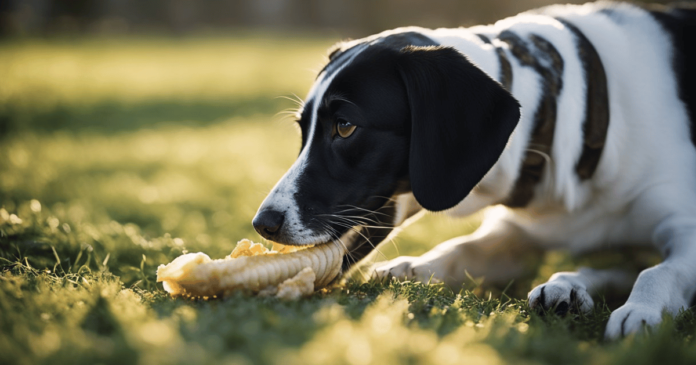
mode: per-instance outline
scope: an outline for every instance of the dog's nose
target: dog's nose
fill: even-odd
[[[258,213],[252,222],[255,229],[260,235],[267,239],[272,240],[275,238],[280,231],[284,221],[284,214],[274,210],[267,209]]]

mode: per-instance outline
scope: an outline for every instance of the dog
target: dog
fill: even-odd
[[[442,212],[453,217],[466,216],[488,207],[481,227],[471,235],[450,239],[419,257],[398,257],[374,269],[374,276],[424,281],[435,280],[458,288],[470,275],[503,285],[526,272],[523,257],[542,250],[565,249],[578,254],[600,249],[656,247],[664,261],[633,276],[628,271],[581,268],[576,272],[559,272],[527,294],[530,308],[563,311],[573,308],[587,312],[593,308],[592,295],[608,287],[631,290],[627,302],[611,314],[604,336],[613,339],[661,323],[663,311],[673,315],[688,307],[696,288],[696,7],[645,8],[623,3],[600,2],[581,5],[558,5],[524,13],[487,26],[451,29],[402,28],[335,45],[296,116],[303,136],[300,156],[265,199],[251,223],[267,239],[290,245],[343,244],[348,250],[343,266],[346,271],[398,228],[416,219],[422,211]]]

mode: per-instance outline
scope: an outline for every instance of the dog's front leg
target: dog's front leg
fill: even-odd
[[[681,225],[668,222],[657,229],[653,239],[662,250],[666,259],[660,264],[641,272],[637,279],[626,303],[611,314],[604,337],[615,338],[640,330],[644,325],[653,326],[660,323],[664,311],[674,316],[683,308],[688,308],[689,303],[696,290],[696,227],[690,227],[694,222],[682,221]]]
[[[421,256],[417,257],[402,256],[377,266],[374,272],[374,276],[381,278],[393,277],[398,279],[413,280],[424,282],[442,282],[456,290],[466,281],[468,277],[483,278],[488,283],[505,285],[515,278],[521,275],[529,265],[524,261],[524,256],[538,256],[538,249],[529,242],[518,228],[504,221],[497,221],[493,222],[486,220],[482,226],[473,234],[452,239],[442,243]]]

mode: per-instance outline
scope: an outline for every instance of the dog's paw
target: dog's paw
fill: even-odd
[[[579,285],[563,280],[557,280],[555,281],[550,281],[535,288],[528,294],[528,300],[530,308],[539,311],[554,310],[558,315],[563,315],[570,311],[577,311],[587,313],[591,311],[594,305],[592,298],[585,288]]]
[[[655,326],[662,322],[662,309],[658,306],[654,306],[642,304],[628,303],[614,311],[611,315],[605,331],[605,338],[610,339],[616,339],[638,331],[647,326]]]
[[[384,262],[377,263],[373,268],[372,277],[379,279],[389,279],[393,278],[402,279],[408,279],[412,274],[411,266],[412,262],[417,257],[405,256],[401,256],[394,259]]]
[[[426,283],[436,283],[442,281],[437,272],[431,269],[431,265],[423,261],[421,257],[401,256],[385,263],[377,264],[373,272],[372,276],[379,279],[388,279],[395,278],[399,280],[405,280],[418,281]]]

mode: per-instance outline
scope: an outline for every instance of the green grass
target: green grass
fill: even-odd
[[[49,43],[36,41],[0,44],[0,166],[0,364],[68,363],[263,364],[475,363],[630,364],[696,363],[696,316],[690,310],[651,331],[614,343],[601,340],[611,305],[599,299],[592,315],[562,317],[529,313],[523,299],[530,282],[516,282],[503,294],[470,284],[455,292],[437,284],[353,281],[293,303],[238,295],[215,301],[171,299],[155,281],[155,268],[186,251],[203,251],[217,258],[230,252],[238,238],[258,239],[249,222],[267,192],[292,163],[299,147],[299,137],[293,124],[274,114],[293,104],[276,96],[303,95],[313,80],[312,68],[317,69],[332,39],[255,36],[230,38],[179,39],[91,39]],[[478,225],[476,217],[463,221],[430,214],[381,247],[372,260],[420,254],[440,241],[470,232]],[[548,255],[533,282],[544,281],[554,270],[571,268],[571,262],[562,254]]]

